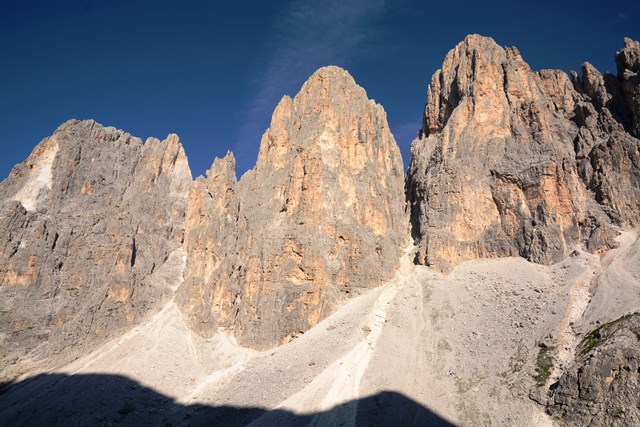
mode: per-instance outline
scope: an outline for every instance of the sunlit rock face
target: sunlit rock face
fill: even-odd
[[[555,70],[532,71],[515,48],[502,48],[489,38],[471,35],[448,53],[441,68],[432,76],[420,136],[412,143],[411,158],[406,185],[414,236],[419,246],[417,261],[447,272],[463,260],[488,257],[521,256],[536,263],[549,264],[562,260],[578,244],[593,252],[610,248],[614,234],[609,223],[638,224],[639,177],[638,140],[629,133],[631,116],[619,90],[625,77],[602,76],[585,64],[582,81]],[[613,79],[618,83],[604,84]],[[618,60],[626,64],[632,60]]]
[[[26,161],[16,166],[0,187],[0,331],[2,342],[2,378],[11,378],[34,366],[42,369],[60,366],[124,331],[158,309],[171,290],[166,281],[179,280],[183,258],[181,246],[186,195],[192,180],[186,157],[177,137],[172,135],[162,142],[150,138],[144,145],[141,140],[113,128],[104,127],[92,121],[69,121],[58,128],[54,134],[41,142]]]
[[[332,312],[338,302],[362,289],[377,286],[395,274],[402,250],[410,239],[403,192],[403,167],[399,150],[389,129],[384,110],[367,96],[346,71],[336,67],[325,67],[313,74],[293,99],[285,96],[274,111],[270,127],[263,136],[256,166],[236,182],[233,156],[216,160],[206,179],[196,181],[189,198],[185,243],[188,255],[187,278],[179,296],[182,309],[201,333],[210,333],[221,327],[232,330],[241,343],[260,348],[280,344],[305,331]]]

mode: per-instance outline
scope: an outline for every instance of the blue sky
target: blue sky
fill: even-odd
[[[409,145],[420,126],[427,86],[434,71],[439,67],[446,53],[468,34],[477,33],[493,37],[500,45],[516,46],[533,69],[552,68],[577,71],[586,59],[602,71],[615,71],[614,52],[623,46],[623,36],[640,39],[640,1],[524,2],[482,2],[394,0],[201,1],[135,0],[71,1],[2,1],[0,8],[0,180],[8,175],[13,165],[24,160],[36,144],[69,118],[94,119],[104,125],[115,126],[143,139],[152,136],[162,139],[171,132],[180,135],[194,176],[205,173],[215,157],[222,157],[228,149],[236,153],[238,177],[255,164],[260,139],[281,96],[294,95],[311,73],[321,66],[332,64],[345,67],[372,98],[383,105],[407,166]]]

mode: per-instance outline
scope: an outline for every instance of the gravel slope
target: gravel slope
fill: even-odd
[[[640,307],[640,243],[636,233],[626,232],[619,237],[620,247],[601,256],[576,251],[561,263],[545,267],[514,258],[465,262],[446,277],[426,267],[412,267],[410,247],[394,280],[354,298],[314,328],[282,347],[260,352],[240,347],[224,331],[207,341],[190,331],[178,308],[171,302],[151,320],[59,371],[66,375],[113,374],[128,378],[171,399],[178,407],[167,418],[170,422],[199,424],[211,422],[211,407],[251,408],[218,413],[213,424],[266,426],[276,424],[357,425],[366,417],[410,420],[409,424],[424,422],[463,425],[551,425],[551,421],[534,399],[544,403],[546,387],[557,379],[563,366],[572,360],[574,347],[587,330]],[[69,387],[71,377],[65,376],[47,387],[15,387],[0,397],[0,419],[14,421],[37,405],[43,421],[56,420],[66,401],[52,398]],[[537,371],[540,348],[547,348],[553,362],[548,378]],[[103,419],[116,409],[105,404],[93,411]],[[123,419],[136,420],[136,410]]]

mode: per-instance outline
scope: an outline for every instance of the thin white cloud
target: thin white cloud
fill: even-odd
[[[604,25],[608,27],[609,27],[621,24],[629,19],[629,15],[625,13],[619,12],[616,18],[609,21]]]
[[[246,109],[243,127],[239,131],[236,152],[240,162],[253,164],[261,136],[269,124],[271,114],[281,97],[286,94],[294,95],[306,79],[319,67],[327,65],[337,65],[348,67],[356,62],[372,48],[380,34],[376,21],[381,18],[385,10],[385,0],[292,0],[274,20],[271,34],[267,43],[268,55],[263,67],[256,77],[256,93]]]

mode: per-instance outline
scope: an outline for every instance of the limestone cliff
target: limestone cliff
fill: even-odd
[[[211,333],[218,324],[225,324],[232,315],[236,299],[240,297],[237,290],[237,285],[242,279],[244,260],[240,258],[240,248],[252,243],[247,240],[246,221],[239,215],[240,202],[236,192],[235,159],[229,152],[225,158],[215,160],[206,177],[198,177],[190,189],[185,220],[185,233],[184,246],[187,256],[187,267],[185,273],[185,284],[178,290],[177,299],[183,311],[194,323],[195,329],[204,335]]]
[[[583,78],[572,81],[562,71],[548,70],[533,72],[515,48],[502,48],[489,38],[471,35],[447,54],[442,68],[435,73],[429,86],[422,130],[412,146],[406,189],[411,211],[414,238],[419,244],[418,262],[447,271],[463,260],[486,257],[521,256],[533,262],[548,264],[560,261],[577,245],[584,244],[588,250],[597,252],[611,247],[613,234],[609,219],[621,225],[638,224],[640,189],[638,153],[639,141],[625,130],[631,125],[628,102],[621,102],[624,93],[633,98],[633,88],[622,91],[622,81],[633,81],[634,63],[636,45],[630,42],[618,57],[618,63],[623,64],[620,78],[602,76],[585,64]]]
[[[634,313],[602,326],[591,332],[584,338],[577,350],[578,354],[575,360],[562,376],[553,391],[547,408],[560,425],[580,426],[584,425],[597,426],[621,426],[638,425],[640,421],[640,407],[638,406],[640,393],[639,379],[640,375],[640,314]]]
[[[627,127],[635,138],[640,138],[640,42],[625,38],[624,41],[625,47],[616,53],[616,61],[618,73],[617,77],[621,84],[627,111],[626,117],[628,121]]]
[[[184,209],[191,176],[186,157],[177,137],[172,134],[163,142],[150,138],[145,144],[126,133],[88,121],[69,121],[58,128],[54,134],[41,142],[26,161],[16,166],[0,187],[0,324],[2,379],[12,378],[28,369],[43,369],[59,366],[93,349],[95,345],[118,335],[158,308],[174,283],[166,279],[178,280],[181,272]]]
[[[634,226],[640,222],[640,148],[638,120],[640,113],[640,79],[638,75],[640,71],[640,43],[625,39],[626,47],[617,53],[618,76],[607,74],[603,75],[590,64],[585,62],[582,67],[582,79],[573,74],[573,82],[579,99],[572,112],[572,120],[580,126],[574,142],[578,170],[588,189],[593,192],[595,198],[604,208],[613,221],[622,226]]]
[[[181,306],[201,332],[207,334],[219,327],[230,329],[243,344],[263,348],[282,343],[307,330],[334,310],[337,302],[361,289],[376,286],[395,275],[402,249],[408,242],[408,220],[404,212],[403,167],[399,150],[389,129],[384,110],[367,96],[346,71],[336,67],[325,67],[313,74],[293,99],[285,96],[274,111],[270,127],[263,136],[256,166],[236,183],[232,157],[216,160],[206,180],[197,181],[191,191],[185,242],[188,254],[187,280],[180,290]]]

